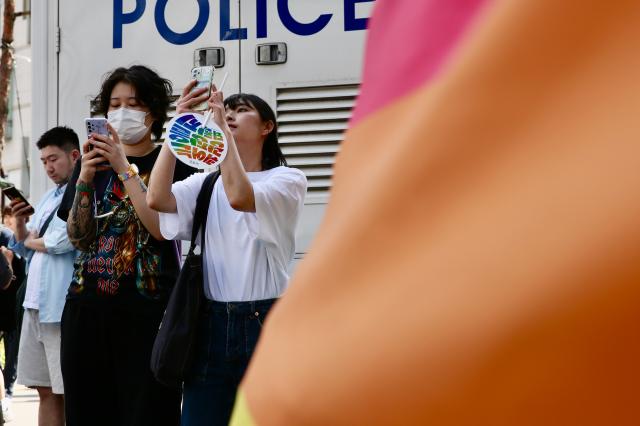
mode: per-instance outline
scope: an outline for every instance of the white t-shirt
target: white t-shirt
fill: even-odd
[[[287,270],[295,252],[295,231],[298,218],[302,210],[307,184],[306,178],[300,170],[286,167],[279,167],[264,171],[247,173],[253,185],[256,209],[255,213],[237,211],[232,208],[225,193],[222,177],[218,178],[213,191],[207,219],[204,262],[205,294],[210,299],[224,302],[261,300],[279,297],[286,288],[289,276]],[[177,213],[160,213],[160,230],[165,239],[190,240],[193,217],[198,194],[207,174],[199,173],[172,185],[172,191],[176,199]]]

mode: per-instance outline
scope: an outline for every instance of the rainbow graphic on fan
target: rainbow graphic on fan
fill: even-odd
[[[220,164],[226,155],[227,151],[227,142],[222,130],[210,119],[206,126],[202,126],[205,119],[203,115],[189,112],[177,115],[170,121],[167,130],[167,141],[173,153],[179,160],[188,165],[200,169],[210,169]]]

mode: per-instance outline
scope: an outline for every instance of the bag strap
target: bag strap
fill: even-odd
[[[58,206],[51,212],[42,226],[38,232],[38,237],[43,237],[50,224],[50,223],[57,212],[59,208],[59,206]]]
[[[205,179],[199,193],[197,198],[193,222],[192,228],[191,243],[189,254],[193,254],[193,253],[198,232],[202,227],[201,240],[201,253],[204,252],[205,239],[206,223],[211,199],[215,183],[220,175],[220,171],[216,171],[209,174]]]

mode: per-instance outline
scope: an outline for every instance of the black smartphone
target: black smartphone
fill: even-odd
[[[14,186],[10,186],[2,189],[2,193],[8,198],[12,201],[17,199],[18,200],[25,203],[30,208],[29,211],[30,215],[34,213],[34,208],[30,205],[28,201],[24,195],[19,189]]]

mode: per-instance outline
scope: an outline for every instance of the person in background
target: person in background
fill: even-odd
[[[107,116],[110,136],[92,135],[83,145],[83,156],[78,168],[77,182],[68,188],[65,200],[70,200],[58,213],[66,219],[70,241],[82,252],[76,263],[62,320],[62,367],[66,396],[66,420],[68,426],[101,425],[161,426],[180,424],[180,390],[166,388],[156,381],[150,370],[150,353],[168,298],[179,271],[178,251],[174,242],[164,240],[160,232],[158,214],[146,205],[147,181],[160,150],[153,142],[161,137],[170,102],[171,83],[147,67],[137,65],[129,68],[118,68],[107,75],[95,100],[98,112]],[[185,166],[176,169],[175,178],[185,179],[194,170]]]
[[[0,311],[0,335],[4,344],[5,360],[0,377],[0,404],[4,420],[8,422],[11,418],[10,405],[13,394],[13,388],[17,374],[17,359],[19,336],[19,325],[22,321],[18,321],[17,312],[21,312],[18,308],[17,294],[23,285],[25,274],[25,260],[6,248],[15,230],[15,222],[9,206],[5,206],[3,210],[2,223],[0,227],[0,249],[6,262],[0,265]]]
[[[204,291],[208,301],[200,320],[194,365],[185,382],[182,421],[182,425],[228,425],[236,392],[258,340],[262,325],[270,309],[285,290],[288,282],[288,268],[295,251],[295,227],[302,209],[307,185],[306,177],[300,170],[288,167],[278,144],[275,114],[266,102],[255,95],[239,94],[231,96],[224,101],[221,92],[214,91],[209,100],[216,124],[224,131],[228,145],[228,152],[220,167],[221,175],[215,184],[208,212],[204,256],[205,274]],[[160,212],[160,230],[166,239],[190,239],[196,200],[207,174],[196,174],[185,180],[171,185],[171,178],[177,161],[166,144],[152,173],[147,201],[149,205]],[[207,98],[202,89],[191,93],[195,81],[186,86],[178,103],[178,112],[188,111]]]
[[[39,425],[44,426],[64,425],[64,392],[60,364],[60,323],[65,297],[65,290],[71,280],[76,252],[67,235],[65,223],[55,215],[76,162],[80,156],[78,135],[68,127],[54,127],[43,134],[37,142],[43,167],[55,187],[45,193],[33,212],[30,206],[18,200],[12,201],[11,206],[16,225],[16,231],[8,247],[29,261],[21,336],[18,353],[18,383],[37,389],[39,396]],[[33,213],[27,224],[26,219]]]
[[[3,210],[2,211],[2,225],[7,228],[13,233],[17,232],[16,231],[16,220],[12,214],[12,210],[10,206],[4,206]]]
[[[6,249],[4,245],[0,247],[0,303],[4,305],[4,294],[11,284],[16,278],[13,271],[13,265],[12,265],[14,257],[12,252]],[[9,411],[8,399],[6,397],[5,389],[4,374],[0,374],[0,426],[11,419],[11,415]],[[0,310],[0,336],[4,341],[4,335],[6,326],[6,314],[5,310]],[[4,235],[0,235],[0,239],[4,239]]]

